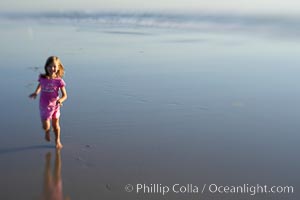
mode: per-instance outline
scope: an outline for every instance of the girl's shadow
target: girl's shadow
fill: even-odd
[[[0,148],[0,155],[12,153],[16,153],[30,150],[43,149],[55,149],[55,146],[51,145],[34,145],[30,146],[17,147],[7,148]]]

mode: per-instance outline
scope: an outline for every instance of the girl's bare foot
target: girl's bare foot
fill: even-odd
[[[56,149],[62,149],[63,147],[63,146],[59,140],[57,143],[56,141]]]
[[[49,142],[50,142],[50,132],[45,132],[45,140]]]

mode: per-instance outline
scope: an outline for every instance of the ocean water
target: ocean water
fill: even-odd
[[[60,14],[50,13],[46,15],[6,16],[1,18],[0,38],[1,44],[0,50],[1,60],[0,87],[1,91],[0,178],[0,199],[39,199],[43,196],[51,199],[52,192],[72,199],[277,199],[296,199],[299,182],[299,121],[300,84],[298,75],[300,71],[300,45],[293,19],[231,16],[201,16],[113,13],[99,14],[74,13]],[[63,149],[59,152],[55,151],[53,142],[49,144],[44,141],[38,112],[38,100],[30,100],[27,96],[35,90],[39,73],[43,73],[44,62],[50,54],[60,56],[66,70],[64,79],[67,84],[68,100],[63,104],[61,120]],[[220,186],[254,186],[258,185],[277,186],[293,186],[294,193],[251,193],[250,189],[242,194],[208,191],[208,185],[213,189],[214,184]],[[169,192],[165,194],[153,188],[171,187],[175,184],[186,187],[199,188],[199,192]],[[144,184],[149,188],[137,191],[137,184]],[[133,186],[134,192],[125,192],[128,184]],[[204,184],[206,188],[202,194]]]

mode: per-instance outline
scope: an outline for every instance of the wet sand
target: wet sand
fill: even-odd
[[[185,42],[169,42],[181,39],[183,33],[172,34],[150,29],[138,30],[144,33],[155,32],[155,34],[122,34],[117,30],[102,31],[84,30],[78,32],[72,27],[63,26],[63,31],[49,33],[49,27],[39,24],[30,24],[36,35],[33,41],[24,34],[24,25],[17,24],[14,28],[1,29],[1,35],[7,35],[12,32],[18,43],[28,47],[27,53],[13,45],[4,55],[20,59],[9,59],[5,57],[6,65],[1,64],[0,87],[4,98],[0,99],[1,110],[0,159],[0,199],[33,199],[50,198],[53,193],[73,200],[100,199],[262,199],[296,199],[297,194],[263,194],[252,196],[248,194],[212,194],[208,192],[195,194],[184,193],[148,194],[124,191],[127,184],[158,184],[171,186],[177,183],[183,185],[193,184],[201,188],[205,184],[232,185],[289,185],[298,188],[300,163],[297,158],[299,150],[299,114],[297,106],[300,99],[299,90],[299,69],[293,65],[282,65],[293,56],[287,56],[288,52],[296,51],[296,47],[291,44],[291,50],[287,49],[288,43],[264,39],[242,39],[240,45],[227,45],[236,40],[227,35],[219,35],[216,40],[204,44]],[[47,143],[44,139],[38,114],[38,101],[32,101],[26,97],[35,87],[37,78],[46,57],[51,53],[59,54],[66,68],[66,80],[69,99],[64,104],[61,118],[62,140],[64,147],[58,154],[54,147],[54,142]],[[54,38],[69,37],[57,46],[58,51],[51,46]],[[278,49],[264,58],[260,56],[271,47]],[[206,36],[185,33],[185,38],[199,37],[197,41]],[[39,44],[44,41],[44,49],[39,51]]]

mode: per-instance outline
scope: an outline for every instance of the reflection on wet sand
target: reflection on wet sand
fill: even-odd
[[[48,152],[45,156],[45,163],[44,176],[43,187],[42,200],[61,200],[65,199],[66,200],[70,200],[70,197],[68,196],[64,198],[63,193],[63,188],[61,170],[62,166],[61,161],[61,157],[60,150],[56,150],[54,167],[54,171],[52,173],[51,170],[51,152]]]

